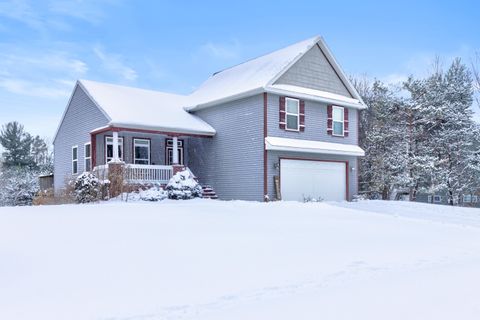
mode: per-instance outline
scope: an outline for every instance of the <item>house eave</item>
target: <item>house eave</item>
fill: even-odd
[[[362,103],[353,103],[345,101],[329,98],[293,91],[276,88],[270,87],[266,87],[265,92],[279,95],[292,96],[302,99],[330,104],[347,107],[360,110],[367,109],[367,106]]]
[[[270,137],[266,137],[265,140],[265,149],[268,151],[278,151],[298,153],[322,154],[361,157],[365,156],[365,152],[359,146],[355,145],[345,145],[334,143],[327,143],[314,141],[291,139],[280,138]],[[271,139],[283,140],[287,141],[290,140],[294,140],[299,143],[295,145],[289,145],[288,141],[287,143],[272,142]],[[312,146],[301,146],[302,142],[312,143]],[[315,143],[322,144],[322,146],[315,146]],[[345,150],[346,146],[350,147],[350,150]]]

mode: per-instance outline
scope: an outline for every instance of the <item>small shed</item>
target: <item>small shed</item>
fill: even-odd
[[[49,174],[47,175],[43,175],[39,176],[39,186],[41,191],[45,191],[49,189],[53,189],[54,181],[54,176],[53,174]]]

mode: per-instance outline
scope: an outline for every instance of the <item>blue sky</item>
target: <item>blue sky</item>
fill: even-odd
[[[480,50],[479,21],[480,4],[475,1],[400,1],[396,2],[350,1],[145,1],[108,0],[44,1],[24,0],[8,1],[0,0],[0,125],[14,119],[23,123],[29,132],[52,138],[76,79],[80,78],[148,88],[177,93],[189,93],[213,72],[315,35],[322,35],[345,71],[350,74],[363,74],[390,82],[402,81],[411,73],[420,76],[428,72],[434,57],[438,54],[447,65],[453,57],[460,56],[469,63],[475,51]]]

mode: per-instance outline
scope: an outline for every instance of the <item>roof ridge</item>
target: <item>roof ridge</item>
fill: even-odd
[[[296,42],[292,44],[285,46],[281,48],[270,51],[269,52],[249,59],[234,65],[225,68],[215,72],[210,76],[212,77],[218,74],[241,65],[245,64],[257,59],[267,56],[276,52],[279,51],[283,50],[296,45],[302,42],[306,42],[310,40],[312,41],[315,39],[316,41],[314,42],[318,42],[321,38],[321,36],[317,35],[316,36],[299,41]]]
[[[142,91],[151,92],[160,94],[164,94],[177,96],[182,97],[188,97],[188,95],[179,94],[177,93],[173,93],[162,91],[151,89],[142,88],[138,87],[123,85],[113,83],[103,82],[93,80],[83,79],[78,79],[79,83],[85,84],[85,82],[94,84],[105,85],[120,88],[125,88],[137,90]]]

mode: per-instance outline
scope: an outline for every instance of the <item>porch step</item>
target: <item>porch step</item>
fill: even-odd
[[[218,199],[218,197],[212,187],[208,185],[202,185],[202,197],[208,199]]]

